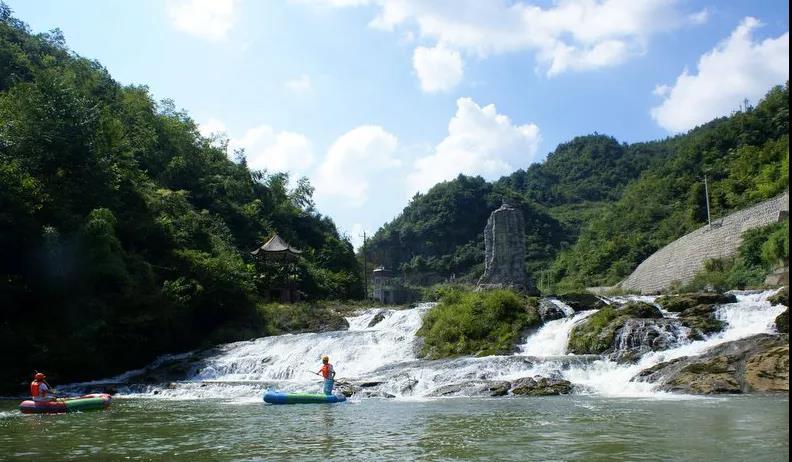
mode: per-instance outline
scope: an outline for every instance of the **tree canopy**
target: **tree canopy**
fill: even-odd
[[[305,178],[293,182],[286,173],[249,170],[242,152],[236,153],[236,163],[228,158],[227,140],[201,137],[195,122],[171,101],[155,101],[145,86],[122,86],[98,63],[71,53],[59,31],[35,35],[0,2],[0,280],[0,384],[19,383],[36,367],[68,379],[105,376],[143,364],[158,353],[188,349],[209,341],[238,339],[258,328],[256,270],[249,252],[276,232],[304,252],[298,270],[304,295],[309,299],[362,297],[361,275],[349,240],[340,234],[331,219],[316,212],[312,199],[313,189]]]

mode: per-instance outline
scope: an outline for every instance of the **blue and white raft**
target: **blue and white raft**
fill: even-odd
[[[323,403],[338,403],[346,401],[346,396],[333,394],[328,395],[320,393],[281,392],[268,390],[263,397],[264,401],[271,404],[300,404]]]

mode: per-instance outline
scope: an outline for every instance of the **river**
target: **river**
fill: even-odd
[[[332,460],[788,460],[788,395],[698,397],[659,392],[654,384],[631,380],[642,369],[682,356],[696,355],[717,344],[774,331],[773,319],[786,308],[769,304],[769,292],[737,294],[738,302],[720,306],[715,315],[727,324],[724,331],[703,339],[691,339],[686,328],[663,330],[669,349],[645,353],[636,363],[619,363],[602,356],[566,354],[566,346],[572,326],[593,314],[558,305],[568,315],[531,332],[513,355],[428,361],[416,358],[417,332],[428,304],[405,310],[370,309],[349,318],[348,331],[275,336],[228,344],[206,351],[164,356],[145,368],[102,380],[60,387],[76,393],[94,391],[111,385],[120,391],[108,412],[43,416],[22,416],[15,409],[16,401],[0,401],[0,459],[77,460],[92,457],[113,460],[289,460],[318,458]],[[319,381],[307,371],[318,369],[320,355],[329,354],[342,380],[359,386],[347,404],[275,406],[262,403],[261,394],[268,389],[319,391]],[[571,396],[487,398],[486,384],[538,375],[569,380],[575,387]]]
[[[15,402],[2,402],[0,414],[0,459],[7,460],[165,460],[214,461],[237,460],[345,460],[349,461],[388,460],[399,461],[422,460],[540,461],[549,460],[780,461],[789,459],[788,398],[747,396],[678,399],[608,398],[591,395],[571,395],[554,397],[520,398],[447,398],[423,400],[364,399],[336,405],[273,406],[254,400],[168,400],[133,398],[117,399],[107,412],[24,417],[15,410]]]

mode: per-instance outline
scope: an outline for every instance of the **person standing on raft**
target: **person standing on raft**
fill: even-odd
[[[324,379],[323,391],[325,395],[331,395],[333,390],[335,373],[333,366],[329,362],[329,357],[323,354],[322,359],[323,364],[318,374],[316,375],[321,375]]]
[[[46,377],[44,374],[39,372],[35,374],[34,380],[30,383],[30,391],[33,401],[39,402],[44,401],[50,401],[55,398],[48,396],[50,392],[51,388],[47,382],[45,381]]]

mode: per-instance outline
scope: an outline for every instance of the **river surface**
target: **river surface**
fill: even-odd
[[[363,460],[428,461],[463,460],[542,461],[546,460],[783,461],[789,458],[788,397],[770,396],[741,396],[706,398],[678,397],[674,399],[610,398],[588,395],[569,395],[556,397],[454,398],[422,400],[366,399],[333,405],[273,406],[257,401],[221,400],[166,400],[137,398],[117,399],[108,411],[57,415],[20,415],[15,409],[16,402],[0,401],[0,460],[185,460],[194,461]]]
[[[674,313],[663,313],[669,320],[661,332],[667,348],[643,353],[635,362],[621,363],[608,356],[568,354],[567,347],[571,330],[595,311],[576,312],[557,300],[552,301],[566,315],[528,333],[513,354],[426,361],[415,355],[421,340],[415,335],[430,304],[403,310],[380,308],[368,309],[348,318],[349,330],[276,336],[226,344],[209,350],[164,356],[145,368],[86,383],[57,386],[60,391],[77,395],[113,387],[118,393],[109,411],[43,416],[20,415],[16,401],[0,401],[0,460],[269,460],[495,460],[551,460],[776,461],[789,460],[789,394],[703,397],[672,394],[658,390],[657,384],[633,380],[640,371],[676,357],[700,355],[713,346],[759,334],[775,333],[774,320],[786,307],[772,305],[767,299],[774,291],[737,293],[737,302],[719,306],[715,314],[726,326],[723,331],[704,338],[691,338],[689,329],[674,321]],[[350,400],[342,404],[275,406],[262,403],[261,394],[268,389],[319,392],[321,385],[310,371],[318,370],[322,354],[329,354],[341,380],[357,387]],[[569,380],[573,386],[572,394],[562,396],[489,398],[488,384],[538,376]],[[631,347],[626,327],[615,340],[618,351]],[[636,299],[653,304],[653,296],[608,299],[606,303],[619,303]]]

